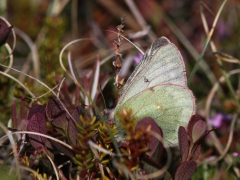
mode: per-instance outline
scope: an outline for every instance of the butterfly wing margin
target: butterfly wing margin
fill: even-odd
[[[115,115],[120,114],[124,108],[131,109],[132,113],[131,117],[133,117],[138,121],[146,117],[150,117],[154,119],[158,125],[162,128],[164,136],[164,146],[175,145],[178,141],[178,129],[180,125],[186,127],[191,117],[195,112],[195,99],[191,91],[187,88],[183,86],[171,84],[163,84],[165,85],[160,85],[152,87],[141,92],[131,98],[120,106],[117,106],[114,113]],[[120,127],[119,117],[116,116],[116,122],[117,127]]]

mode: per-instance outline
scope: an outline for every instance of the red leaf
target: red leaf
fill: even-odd
[[[192,116],[188,124],[187,131],[189,135],[190,141],[192,142],[193,141],[192,138],[193,127],[195,124],[197,122],[203,119],[197,114],[196,114]]]
[[[28,131],[41,133],[43,134],[47,134],[47,130],[45,118],[41,113],[37,113],[33,115],[29,121],[27,128]],[[32,146],[36,149],[41,149],[45,147],[45,144],[46,138],[41,136],[28,134],[29,140]]]
[[[157,133],[158,134],[162,137],[163,137],[163,133],[161,129],[158,125],[154,120],[155,119],[149,118],[151,117],[147,117],[143,119],[138,122],[136,126],[136,129],[140,129],[142,126],[144,129],[150,125],[151,126],[151,130]],[[152,136],[151,137],[151,142],[147,145],[148,147],[151,151],[149,153],[149,157],[153,157],[152,156],[156,150],[156,149],[158,146],[160,142],[156,137]]]
[[[69,119],[68,128],[67,133],[68,131],[68,137],[72,145],[77,145],[78,140],[78,136],[77,134],[78,132],[75,124],[72,119]]]
[[[205,132],[194,144],[194,146],[197,146],[199,143],[200,145],[200,143],[205,136],[206,136],[211,132],[215,130],[216,129],[213,129],[209,130],[205,131]]]
[[[54,155],[53,151],[54,153],[53,147],[49,140],[47,139],[45,143],[45,148],[42,149],[45,154],[47,154],[54,162]],[[52,165],[49,159],[45,157],[42,157],[41,160],[45,166],[49,168],[50,169],[52,169]]]
[[[27,127],[29,122],[29,120],[27,120],[23,119],[20,123],[18,127],[18,130],[27,131]]]
[[[41,105],[36,104],[36,105],[33,106],[30,110],[28,114],[28,119],[30,119],[34,114],[39,113],[41,113],[45,118],[45,107]]]
[[[179,146],[181,157],[181,162],[186,161],[187,158],[189,153],[189,147],[190,141],[189,143],[187,132],[185,128],[181,126],[180,125],[178,132]]]
[[[74,108],[72,104],[72,103],[69,91],[68,90],[68,86],[66,82],[67,81],[63,81],[62,87],[60,92],[61,92],[60,94],[62,99],[64,100],[64,104],[67,108],[68,106],[68,110],[70,107],[70,109]]]
[[[66,117],[66,113],[64,108],[61,103],[60,103],[58,99],[53,99],[49,100],[46,106],[46,114],[49,120],[52,124],[58,128],[62,129],[66,134],[68,123],[68,121]]]
[[[203,135],[206,130],[206,123],[202,120],[200,120],[196,122],[193,127],[192,132],[192,142],[194,143]]]
[[[201,146],[202,145],[198,144],[192,149],[192,154],[191,152],[192,156],[192,159],[190,160],[197,161],[200,155],[201,151]]]
[[[80,116],[81,114],[84,115],[84,111],[85,109],[80,105],[81,106],[77,106],[72,113],[72,116],[76,123],[81,124],[80,120]]]
[[[74,151],[59,143],[55,141],[51,140],[49,140],[54,147],[66,155],[70,157],[73,157],[74,155]]]
[[[46,106],[46,114],[49,120],[51,121],[55,119],[61,114],[64,112],[65,112],[65,110],[61,103],[60,103],[58,99],[54,98],[54,99],[49,100]]]
[[[12,28],[14,27],[12,26],[8,26],[5,21],[0,18],[0,47],[5,44],[8,38]]]
[[[187,180],[191,178],[191,177],[194,173],[197,167],[197,163],[194,161],[186,161],[182,163],[178,166],[178,167],[176,171],[174,180]]]

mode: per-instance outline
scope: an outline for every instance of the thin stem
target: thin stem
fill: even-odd
[[[188,80],[188,85],[191,84],[193,77],[194,77],[197,70],[202,59],[205,52],[207,48],[213,33],[216,26],[218,20],[225,4],[226,4],[227,0],[224,0],[224,1],[220,7],[218,12],[215,18],[211,29],[209,33],[208,34],[204,47],[200,55],[200,56],[197,61],[192,71]]]

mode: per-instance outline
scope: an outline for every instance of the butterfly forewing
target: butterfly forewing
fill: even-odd
[[[186,81],[185,66],[182,58],[180,53],[174,44],[170,43],[166,38],[162,37],[154,42],[152,46],[148,50],[145,55],[142,61],[144,61],[138,66],[137,66],[134,72],[130,77],[131,79],[127,81],[127,82],[122,92],[118,105],[120,105],[125,102],[130,98],[140,92],[148,88],[155,86],[159,84],[170,83],[179,85],[186,86]],[[150,54],[151,58],[148,57]]]
[[[144,118],[149,117],[153,118],[156,122],[162,129],[164,134],[165,146],[172,144],[173,145],[177,143],[178,139],[178,134],[177,132],[180,125],[186,127],[188,122],[190,118],[193,114],[195,110],[195,102],[194,97],[190,90],[183,86],[171,84],[165,84],[163,85],[158,85],[147,89],[137,94],[129,99],[120,106],[117,106],[115,110],[116,114],[122,112],[123,108],[132,109],[132,115],[135,119],[140,120]],[[118,117],[116,117],[116,125],[119,127]]]
[[[138,73],[142,68],[152,57],[160,47],[166,45],[170,43],[168,39],[164,37],[163,37],[161,38],[160,38],[152,43],[152,44],[147,50],[142,59],[137,66],[131,75],[128,79],[124,86],[123,90],[123,92],[125,88],[126,89],[131,82]]]

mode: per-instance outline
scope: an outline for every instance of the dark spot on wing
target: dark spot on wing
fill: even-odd
[[[144,75],[144,82],[149,82],[149,81]]]

